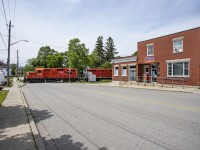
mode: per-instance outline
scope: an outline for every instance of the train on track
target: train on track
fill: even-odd
[[[24,82],[34,83],[51,82],[58,82],[56,81],[63,82],[75,82],[78,80],[82,79],[88,81],[88,78],[91,74],[96,76],[96,81],[98,81],[102,79],[112,79],[112,70],[110,69],[100,69],[94,68],[88,69],[84,71],[81,77],[77,75],[77,70],[72,68],[36,68],[35,71],[33,71],[27,72],[24,78]]]

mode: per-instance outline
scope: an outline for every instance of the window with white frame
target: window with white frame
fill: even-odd
[[[187,61],[185,62],[168,62],[167,64],[168,68],[167,66],[168,70],[166,71],[168,72],[168,76],[173,77],[189,77],[189,62]]]
[[[127,70],[126,66],[122,66],[122,76],[127,76]]]
[[[118,66],[115,66],[114,69],[114,76],[118,76]]]
[[[154,54],[154,45],[153,44],[151,45],[147,45],[147,56],[153,56]]]
[[[183,38],[175,38],[177,39],[173,39],[173,52],[176,53],[183,52]]]

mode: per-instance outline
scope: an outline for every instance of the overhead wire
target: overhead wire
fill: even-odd
[[[8,10],[10,19],[11,21],[10,9],[10,5],[9,0],[7,0],[8,4],[8,8],[9,12]]]
[[[39,44],[44,45],[46,45],[59,48],[66,49],[66,47],[59,46],[50,44],[37,41],[32,41],[34,40],[25,39],[28,40],[30,42]],[[25,38],[18,37],[16,36],[11,36],[14,38],[24,40]]]
[[[3,0],[2,1],[3,8],[4,12],[3,10],[4,14],[4,15],[6,22],[6,26],[8,30],[8,28],[7,23],[8,25],[7,18],[5,9],[4,2]]]
[[[16,0],[15,0],[14,7],[14,23],[12,24],[15,24],[15,20],[16,8]]]
[[[6,44],[0,31],[0,35],[4,45],[7,50]]]
[[[1,8],[0,6],[0,8],[2,15],[2,16],[5,20],[5,24],[8,30],[7,22],[7,18],[4,4],[4,1],[2,0],[3,11]],[[2,34],[1,35],[1,31],[0,30],[0,35],[4,46],[5,48],[6,49],[1,49],[1,54],[2,56],[6,54],[7,52],[7,47]],[[6,50],[6,51],[5,52],[5,50]],[[2,53],[2,51],[3,51],[3,52]]]
[[[0,8],[2,15],[3,19],[4,18],[4,14],[2,9],[0,4]],[[6,24],[6,23],[5,22],[5,24]]]

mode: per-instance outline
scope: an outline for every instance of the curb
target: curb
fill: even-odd
[[[27,102],[23,93],[21,89],[20,88],[20,92],[22,99],[23,102],[26,110],[26,112],[30,126],[33,136],[36,147],[37,150],[46,150],[45,146],[41,137],[39,133],[35,123],[32,116]]]
[[[100,86],[110,86],[114,87],[129,88],[133,88],[140,89],[151,90],[164,91],[175,92],[190,93],[198,95],[200,95],[200,92],[196,91],[190,91],[184,90],[186,91],[182,90],[171,90],[175,88],[170,89],[164,88],[158,88],[154,87],[156,88],[153,88],[149,87],[151,88],[145,87],[135,86],[121,85],[109,85],[103,84],[105,85],[97,85]],[[91,85],[93,85],[92,83]]]

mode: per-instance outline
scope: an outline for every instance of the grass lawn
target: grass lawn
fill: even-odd
[[[0,107],[1,105],[5,99],[7,95],[8,91],[9,90],[1,90],[0,93]]]
[[[95,84],[108,83],[112,82],[112,80],[107,79],[103,79],[102,81],[92,82],[86,82],[84,83]]]

